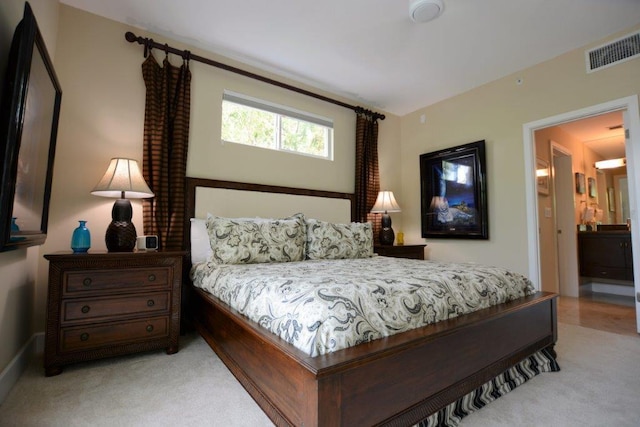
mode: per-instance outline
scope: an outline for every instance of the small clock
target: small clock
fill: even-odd
[[[137,250],[145,250],[149,251],[158,249],[158,237],[154,235],[148,235],[142,236],[137,237]]]

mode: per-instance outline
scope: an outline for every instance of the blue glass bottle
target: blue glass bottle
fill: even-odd
[[[10,229],[11,233],[16,233],[20,231],[20,229],[17,223],[16,222],[17,218],[16,217],[12,217],[11,223],[11,227]]]
[[[74,253],[86,253],[89,249],[91,245],[90,231],[86,226],[87,221],[83,220],[79,220],[79,225],[73,232],[71,242],[71,248]]]

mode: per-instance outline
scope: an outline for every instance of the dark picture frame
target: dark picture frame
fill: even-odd
[[[583,173],[577,172],[576,171],[575,176],[576,193],[580,194],[584,194],[586,191],[585,176]]]
[[[596,198],[597,196],[597,188],[596,179],[592,177],[588,177],[588,193],[590,198]]]
[[[26,1],[23,18],[15,29],[11,46],[0,108],[0,161],[2,168],[0,179],[0,251],[43,244],[46,239],[54,160],[62,92],[61,88],[31,7]]]
[[[550,191],[550,177],[549,164],[546,160],[538,158],[537,161],[536,172],[537,190],[538,194],[548,196]]]
[[[485,141],[481,140],[471,143],[420,155],[422,237],[427,238],[488,239],[489,235],[486,175]]]

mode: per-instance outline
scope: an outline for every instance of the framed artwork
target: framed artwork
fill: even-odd
[[[550,180],[549,163],[545,160],[537,158],[536,172],[537,190],[538,194],[545,195],[549,195]]]
[[[485,140],[420,155],[421,197],[421,214],[422,238],[488,239],[488,223],[485,150]]]
[[[610,212],[615,212],[615,194],[614,189],[613,187],[609,187],[608,189],[607,187],[607,196],[608,208]]]
[[[583,173],[577,172],[576,171],[575,176],[576,193],[580,194],[584,194],[586,191],[585,179],[585,175]]]
[[[592,198],[596,198],[597,196],[597,187],[595,178],[591,177],[588,178],[588,183],[589,197]]]

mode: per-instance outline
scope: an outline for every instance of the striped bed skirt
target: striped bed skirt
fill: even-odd
[[[560,368],[551,350],[546,348],[533,354],[491,380],[430,416],[413,427],[453,427],[458,426],[462,419],[466,416],[509,392],[542,372],[558,372]]]

